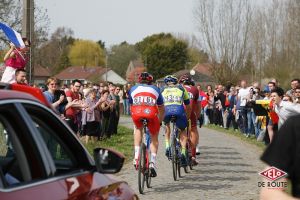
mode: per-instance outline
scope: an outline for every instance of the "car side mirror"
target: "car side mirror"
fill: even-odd
[[[122,154],[113,150],[105,148],[95,148],[94,151],[94,158],[96,165],[97,171],[101,173],[116,173],[120,171],[123,165],[125,158]]]

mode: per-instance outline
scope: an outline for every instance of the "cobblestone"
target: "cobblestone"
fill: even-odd
[[[240,139],[230,135],[206,128],[199,129],[200,135],[200,140],[201,154],[197,159],[200,164],[187,174],[182,172],[183,177],[175,182],[172,176],[172,169],[171,164],[164,155],[164,145],[163,132],[161,131],[159,137],[160,145],[157,159],[158,165],[158,177],[152,180],[152,189],[145,188],[145,194],[138,197],[143,200],[156,200],[169,198],[173,200],[180,199],[197,199],[240,200],[247,200],[258,199],[259,193],[258,183],[261,179],[258,173],[264,168],[264,164],[258,159],[262,152],[258,147],[241,141]],[[123,180],[127,181],[130,186],[139,194],[137,182],[137,171],[135,171],[131,163],[127,163],[122,170],[117,176]],[[123,118],[119,121],[123,125],[132,128],[131,118]]]

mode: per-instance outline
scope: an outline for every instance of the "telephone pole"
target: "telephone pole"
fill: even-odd
[[[34,75],[33,77],[34,72],[33,59],[34,41],[33,43],[34,35],[34,0],[23,0],[23,12],[22,31],[22,37],[25,37],[30,40],[31,44],[31,46],[29,50],[29,64],[28,62],[26,68],[27,74],[27,81],[28,79],[29,83],[33,83]]]

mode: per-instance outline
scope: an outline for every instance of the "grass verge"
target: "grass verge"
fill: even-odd
[[[226,133],[237,137],[241,139],[241,140],[254,145],[258,147],[262,150],[264,150],[266,147],[266,145],[262,142],[257,141],[255,137],[250,137],[248,138],[243,135],[240,131],[235,131],[232,129],[225,129],[221,127],[214,125],[207,125],[203,127],[212,129],[218,131]]]
[[[133,153],[133,130],[122,126],[118,126],[118,133],[110,138],[109,139],[107,138],[101,141],[91,142],[87,144],[83,143],[88,150],[91,155],[93,155],[93,149],[99,147],[104,147],[108,148],[113,149],[124,154],[125,156],[125,162],[128,162],[130,157],[132,157]]]

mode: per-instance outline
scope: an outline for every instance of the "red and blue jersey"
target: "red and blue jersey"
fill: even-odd
[[[163,98],[159,88],[153,85],[141,84],[140,84],[133,86],[129,91],[129,103],[133,106],[150,106],[163,105]]]
[[[160,126],[158,115],[158,106],[163,105],[164,103],[162,95],[159,88],[155,86],[151,85],[144,84],[140,84],[133,86],[129,91],[129,102],[131,105],[131,115],[134,123],[137,128],[143,127],[142,126],[142,122],[139,120],[143,118],[148,119],[148,127],[151,134],[158,134]]]

